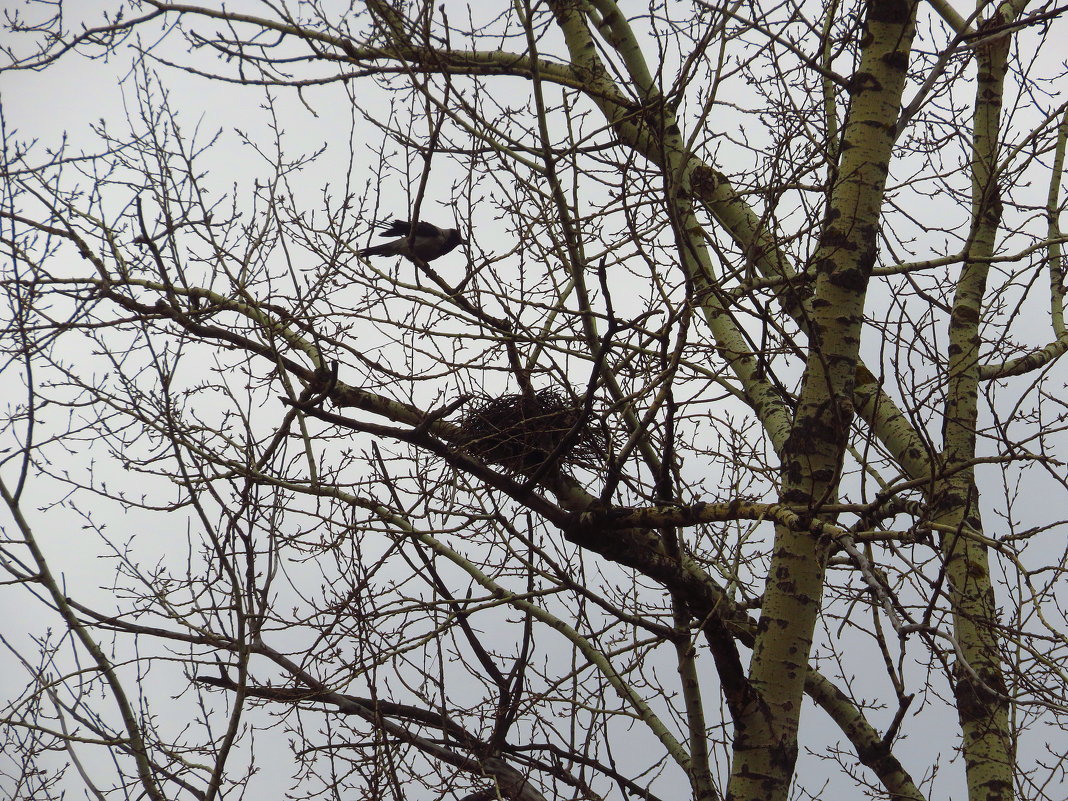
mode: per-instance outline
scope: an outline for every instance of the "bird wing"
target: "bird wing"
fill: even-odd
[[[380,236],[387,237],[391,237],[408,236],[410,229],[409,221],[399,219],[395,219],[390,222],[382,222],[377,224],[381,231]]]
[[[426,222],[420,221],[413,225],[415,235],[419,237],[434,238],[438,238],[442,237],[443,233],[438,227]]]
[[[384,237],[407,237],[414,231],[415,237],[428,238],[439,238],[443,235],[441,229],[429,223],[420,221],[413,225],[407,220],[395,219],[390,222],[380,223],[379,226],[382,230],[380,235]]]

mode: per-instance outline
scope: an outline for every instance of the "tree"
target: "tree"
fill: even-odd
[[[6,411],[3,462],[5,596],[28,616],[5,641],[22,678],[5,705],[6,776],[15,797],[214,798],[264,794],[263,781],[287,781],[288,797],[641,798],[773,800],[837,792],[881,798],[1055,798],[1065,765],[1064,525],[1064,271],[1059,224],[1068,106],[1052,84],[1065,11],[1051,3],[984,2],[966,16],[943,1],[630,4],[568,0],[494,6],[416,3],[191,5],[142,0],[82,25],[60,4],[8,14],[7,80],[119,64],[127,116],[96,124],[92,146],[33,140],[5,114],[3,210]],[[435,262],[358,257],[376,223],[394,215],[460,227],[470,243]],[[234,118],[197,121],[207,91],[225,91]]]

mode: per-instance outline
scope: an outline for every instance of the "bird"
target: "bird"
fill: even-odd
[[[380,235],[388,237],[400,237],[390,242],[364,249],[358,252],[360,257],[400,255],[411,260],[418,259],[425,262],[434,260],[448,253],[461,244],[466,243],[457,229],[442,229],[429,223],[420,221],[412,223],[407,220],[395,219],[391,222],[379,223]]]

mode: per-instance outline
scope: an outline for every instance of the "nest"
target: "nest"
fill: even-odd
[[[552,456],[557,463],[587,465],[603,460],[606,449],[605,436],[589,424],[582,404],[572,402],[553,389],[543,389],[531,397],[519,394],[487,399],[480,402],[465,415],[460,424],[463,448],[484,462],[499,465],[514,473],[527,473],[537,470]]]

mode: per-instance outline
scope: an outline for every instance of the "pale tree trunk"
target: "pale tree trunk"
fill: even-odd
[[[859,67],[852,79],[851,106],[845,124],[841,160],[819,245],[811,266],[817,274],[809,321],[809,350],[798,407],[784,457],[781,501],[819,513],[820,505],[836,502],[841,466],[854,413],[853,398],[866,291],[876,256],[878,223],[913,35],[916,4],[895,0],[869,2]],[[829,542],[808,533],[778,525],[750,672],[755,701],[736,722],[734,758],[727,798],[739,801],[776,801],[787,798],[797,754],[798,723],[814,628],[820,608]]]
[[[950,329],[948,390],[944,420],[943,467],[947,475],[935,482],[932,495],[945,563],[945,577],[951,603],[957,650],[954,693],[961,727],[970,801],[1005,801],[1014,797],[1014,739],[1009,727],[1006,686],[999,652],[998,616],[974,473],[982,336],[980,330],[990,257],[994,254],[1002,216],[998,169],[1001,111],[1011,36],[1003,35],[976,47],[977,79],[972,136],[971,190],[972,194],[970,248],[955,291]],[[1015,18],[1020,10],[1004,2],[983,28],[998,28]]]

